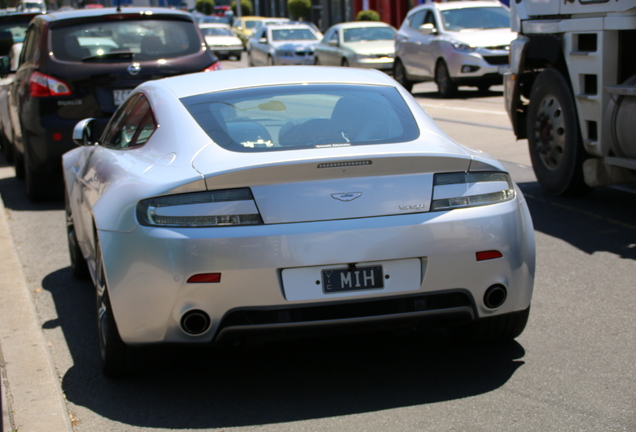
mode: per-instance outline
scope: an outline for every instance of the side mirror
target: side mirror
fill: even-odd
[[[437,29],[435,28],[434,24],[429,23],[421,25],[418,29],[419,33],[423,35],[432,35],[437,33]]]
[[[93,118],[88,118],[82,120],[76,124],[74,128],[72,137],[75,144],[79,146],[89,146],[97,144],[96,129],[96,120]]]
[[[266,37],[263,37],[258,40],[258,42],[261,44],[266,44],[268,41]]]

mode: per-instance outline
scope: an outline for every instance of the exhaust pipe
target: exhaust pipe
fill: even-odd
[[[192,310],[187,312],[182,316],[181,321],[181,327],[186,334],[195,335],[199,335],[203,333],[209,329],[210,325],[210,319],[209,315],[204,312],[200,310]]]
[[[507,297],[507,291],[505,287],[501,284],[497,284],[492,286],[487,289],[484,295],[483,301],[485,306],[490,309],[495,309],[500,307],[505,301]]]

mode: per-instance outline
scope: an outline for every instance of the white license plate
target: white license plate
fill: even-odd
[[[132,90],[114,90],[113,92],[114,104],[117,106],[121,105],[130,94],[134,90],[130,89]]]

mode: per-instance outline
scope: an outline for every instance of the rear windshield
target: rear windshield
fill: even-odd
[[[419,129],[408,107],[397,90],[391,87],[351,85],[292,85],[286,86],[276,86],[212,93],[182,98],[182,102],[199,124],[218,145],[233,151],[273,151],[291,149],[336,147],[363,144],[379,144],[403,142],[416,139],[419,135]]]
[[[85,23],[52,29],[51,39],[53,55],[60,60],[76,62],[83,61],[128,61],[132,59],[142,61],[176,58],[195,53],[201,50],[201,44],[194,23],[190,22],[165,20],[122,20]]]

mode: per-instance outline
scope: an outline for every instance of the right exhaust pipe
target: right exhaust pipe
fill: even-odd
[[[203,311],[199,310],[192,310],[187,312],[182,316],[180,324],[184,332],[191,335],[199,335],[203,333],[209,329],[210,325],[210,318],[208,314]]]
[[[490,309],[495,309],[500,307],[506,301],[507,295],[507,290],[503,285],[499,284],[495,284],[487,289],[484,295],[483,301],[485,306]]]

